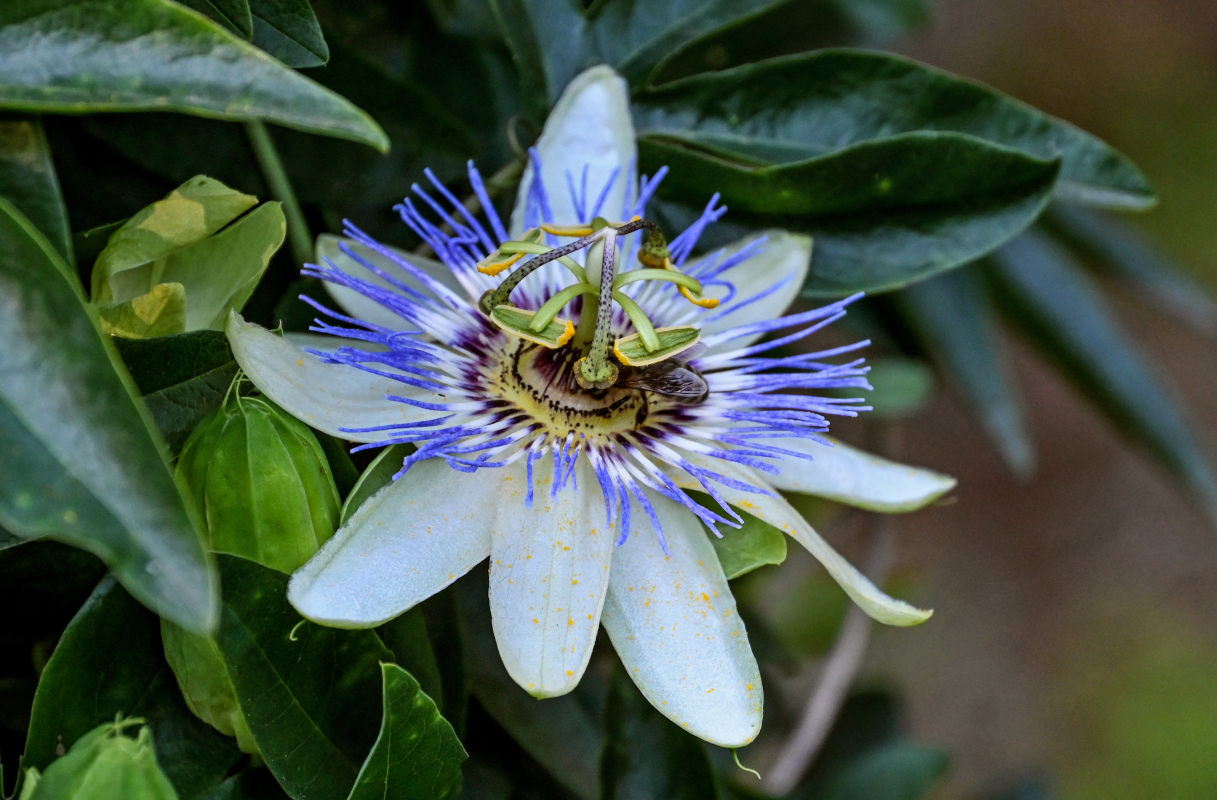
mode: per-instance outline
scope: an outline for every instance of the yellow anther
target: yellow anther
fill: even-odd
[[[508,257],[504,260],[496,262],[485,259],[477,265],[478,271],[489,276],[495,276],[508,269],[524,257],[527,253],[521,252]]]
[[[713,309],[719,305],[719,299],[696,296],[687,286],[679,285],[679,291],[688,301],[702,308]],[[647,255],[644,259],[644,253],[640,252],[638,256],[640,262],[647,266],[661,267],[671,271],[678,271],[671,261],[670,257],[665,256],[661,260],[653,256]]]
[[[695,297],[691,291],[683,285],[678,287],[681,294],[692,303],[702,308],[709,309],[715,309],[719,304],[718,298],[702,297]]]

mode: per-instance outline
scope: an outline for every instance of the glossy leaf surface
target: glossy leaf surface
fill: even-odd
[[[0,62],[0,107],[43,112],[69,112],[170,110],[230,120],[259,119],[310,132],[349,139],[386,150],[386,135],[370,117],[348,101],[295,72],[211,20],[167,0],[103,0],[81,4],[67,0],[13,0],[0,7],[0,51],[12,55]],[[41,41],[39,48],[22,46],[28,41]]]
[[[23,537],[48,536],[91,551],[106,561],[126,587],[150,607],[184,627],[202,632],[215,624],[216,591],[212,567],[161,454],[161,448],[110,343],[103,339],[68,269],[44,238],[8,202],[0,201],[0,332],[7,343],[0,355],[0,370],[7,376],[0,388],[0,446],[6,453],[6,480],[0,483],[0,525]]]

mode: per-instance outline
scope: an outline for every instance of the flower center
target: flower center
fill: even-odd
[[[499,397],[542,426],[557,440],[572,434],[582,439],[604,436],[635,429],[646,420],[649,410],[648,394],[640,389],[617,386],[590,392],[579,385],[574,368],[580,355],[573,348],[549,349],[521,339],[504,358],[496,377]]]

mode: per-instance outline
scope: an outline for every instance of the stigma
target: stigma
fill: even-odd
[[[700,330],[694,326],[655,327],[642,307],[623,289],[631,283],[645,281],[673,283],[687,300],[701,308],[714,308],[719,301],[703,296],[701,282],[683,273],[673,264],[666,240],[655,222],[638,217],[621,223],[598,218],[585,225],[561,226],[545,223],[514,240],[506,241],[476,265],[479,271],[491,277],[506,273],[500,285],[482,295],[479,306],[493,324],[511,336],[546,349],[564,351],[561,363],[568,363],[573,386],[584,393],[602,394],[616,387],[667,395],[667,387],[678,386],[677,398],[684,402],[697,402],[707,394],[702,377],[679,358],[700,341]],[[573,281],[533,309],[519,308],[510,302],[512,291],[533,272],[553,262],[568,270]],[[623,269],[620,243],[631,234],[641,234],[636,268]],[[578,308],[578,321],[557,317],[567,307]],[[546,237],[574,239],[558,246],[543,242]],[[583,252],[583,264],[571,256]]]

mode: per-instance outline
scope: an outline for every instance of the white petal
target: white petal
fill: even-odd
[[[292,576],[287,599],[305,617],[326,625],[351,628],[371,627],[385,622],[446,587],[487,556],[501,477],[496,470],[486,469],[471,473],[458,472],[439,459],[430,459],[415,464],[405,476],[372,495],[321,550]]]
[[[764,444],[812,455],[813,461],[790,457],[774,465],[782,470],[779,475],[766,474],[765,480],[777,489],[816,495],[866,509],[890,513],[916,510],[936,500],[956,486],[956,480],[944,474],[883,459],[834,440],[832,447],[806,439],[794,438],[761,439]]]
[[[604,187],[616,171],[616,176],[599,214],[615,220],[624,214],[627,188],[635,182],[636,142],[625,81],[607,66],[597,66],[583,72],[568,85],[549,116],[537,144],[542,167],[541,180],[547,195],[553,219],[545,220],[561,226],[591,222],[586,219]],[[525,171],[511,217],[510,233],[517,236],[524,231],[528,195],[536,176],[531,161]],[[577,191],[583,184],[585,166],[587,203],[582,216],[578,214],[568,186],[573,184]]]
[[[545,458],[534,465],[534,497],[531,509],[525,505],[527,475],[519,476],[503,487],[499,513],[492,532],[489,597],[496,643],[507,671],[520,686],[538,698],[565,694],[577,685],[588,663],[598,631],[614,546],[613,533],[606,524],[602,495],[591,467],[581,458],[577,466],[578,489],[566,486],[552,499],[552,458]]]
[[[759,672],[743,624],[714,549],[697,519],[680,505],[661,497],[652,496],[671,555],[667,557],[647,525],[634,532],[614,554],[603,623],[630,677],[656,709],[694,735],[723,747],[740,747],[752,741],[761,726],[763,697]]]
[[[324,265],[326,259],[331,260],[337,268],[354,277],[396,292],[401,292],[388,281],[372,272],[342,250],[339,245],[344,244],[361,257],[395,278],[429,295],[424,285],[391,259],[372,249],[351,239],[323,233],[316,240],[316,256],[318,263]],[[347,287],[326,282],[326,289],[343,311],[352,317],[391,329],[405,328],[402,317],[363,294]],[[452,272],[444,263],[395,249],[388,248],[462,297],[468,296]]]
[[[385,439],[386,432],[347,432],[341,428],[367,428],[420,421],[442,416],[444,412],[424,409],[385,398],[391,395],[438,403],[444,402],[444,396],[348,366],[324,363],[316,356],[300,349],[285,338],[244,320],[234,312],[227,323],[226,332],[237,362],[258,388],[280,406],[312,427],[334,436],[351,441],[373,442]],[[331,338],[328,347],[335,347],[342,342]]]
[[[752,493],[715,484],[727,502],[787,533],[821,563],[829,574],[864,612],[881,623],[898,626],[909,626],[922,623],[932,615],[932,611],[919,609],[884,593],[827,543],[789,502],[780,496]],[[751,469],[713,458],[686,454],[691,462],[765,490],[773,490],[766,482],[768,476]],[[674,476],[680,486],[698,489],[698,483],[687,475]],[[723,536],[731,536],[730,530],[724,529]]]
[[[796,298],[806,277],[812,257],[812,237],[774,229],[746,237],[726,246],[724,258],[706,262],[710,254],[688,260],[681,270],[697,277],[708,263],[719,263],[760,239],[764,240],[747,259],[715,276],[704,288],[704,296],[722,299],[729,295],[727,288],[713,282],[725,282],[734,285],[734,295],[731,301],[705,313],[701,322],[695,323],[702,327],[703,335],[763,320],[771,320],[782,315]],[[740,338],[719,346],[717,350],[742,348],[759,338],[762,334]],[[752,302],[748,300],[775,286],[772,291]]]

